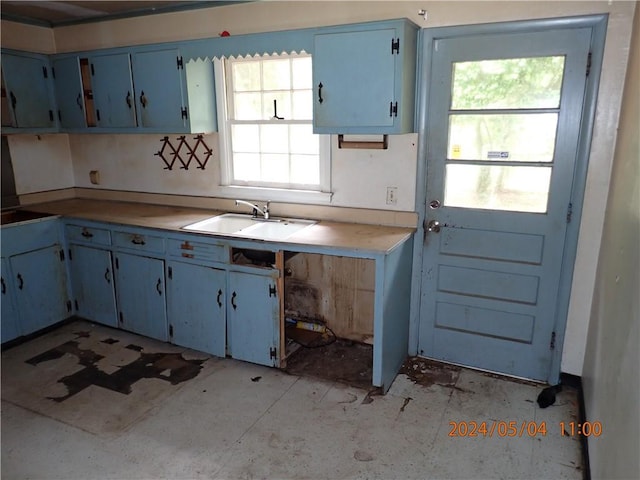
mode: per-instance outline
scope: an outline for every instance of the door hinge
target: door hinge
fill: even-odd
[[[550,350],[554,350],[555,349],[555,345],[556,333],[554,330],[551,335],[550,346]]]
[[[389,115],[391,117],[397,117],[398,111],[398,104],[397,100],[394,104],[394,102],[390,102],[390,106]]]
[[[566,223],[570,223],[572,219],[572,204],[571,201],[568,205],[566,217]]]
[[[46,78],[48,78],[48,72],[46,67],[44,65],[42,68],[43,73],[43,77]]]
[[[277,350],[275,347],[271,347],[270,350],[269,355],[270,353],[270,359],[277,359]]]
[[[588,77],[590,73],[592,62],[592,52],[589,52],[588,54],[587,61],[586,72],[586,76]]]
[[[172,267],[168,267],[168,278],[171,279],[172,279]]]
[[[171,325],[169,325],[169,336],[172,337],[173,337],[173,326]]]
[[[65,256],[64,251],[63,249],[60,249],[59,253],[60,261],[64,261],[65,260]]]
[[[177,69],[184,69],[183,61],[183,57],[181,56],[179,57],[177,57]]]
[[[275,285],[269,285],[269,297],[273,297],[277,296],[277,290]]]
[[[70,300],[67,300],[66,305],[67,309],[67,313],[68,312],[70,313],[72,310],[72,304]]]
[[[398,38],[396,39],[392,39],[391,42],[391,54],[395,54],[393,53],[399,54],[400,44],[400,39]]]
[[[187,109],[188,108],[185,107],[181,108],[181,118],[183,119],[187,119],[188,117]]]
[[[79,309],[79,304],[77,300],[78,299],[74,300],[75,308],[77,312]]]

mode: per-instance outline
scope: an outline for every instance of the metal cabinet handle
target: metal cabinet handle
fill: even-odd
[[[5,278],[0,278],[1,287],[1,291],[3,295],[6,294],[6,285],[4,279]]]
[[[156,289],[159,295],[162,295],[161,285],[162,285],[161,279],[159,278],[156,285]]]
[[[18,288],[21,290],[22,290],[24,286],[24,282],[23,278],[21,274],[17,274],[17,278],[19,282]]]
[[[131,238],[131,243],[135,244],[136,245],[145,245],[145,241],[144,241],[143,237],[142,237],[138,235],[134,235],[132,239]]]
[[[81,93],[79,93],[77,97],[76,102],[80,109],[81,110],[83,110],[82,99]]]
[[[126,101],[127,105],[130,110],[132,108],[131,93],[130,91],[127,92]]]
[[[237,295],[235,291],[232,294],[231,300],[231,304],[234,310],[238,309],[237,308],[237,306],[235,302],[235,299]]]
[[[143,108],[146,108],[147,100],[145,96],[144,91],[141,91],[141,94],[139,99],[141,104]]]
[[[92,238],[94,235],[86,229],[83,229],[82,233],[80,234],[85,238]]]
[[[219,289],[217,295],[217,301],[219,308],[222,308],[222,304],[221,299],[222,293],[223,293],[221,289]],[[3,284],[4,286],[4,281]]]
[[[323,85],[321,81],[318,86],[318,99],[319,103],[323,103],[322,92]]]
[[[107,283],[111,283],[111,273],[109,268],[106,268],[106,270],[104,276],[105,279]]]

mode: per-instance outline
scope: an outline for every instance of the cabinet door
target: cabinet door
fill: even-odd
[[[392,127],[394,122],[393,112],[390,115],[390,107],[395,101],[395,60],[397,56],[391,53],[391,43],[395,35],[395,29],[384,29],[380,30],[338,33],[316,35],[314,42],[313,71],[315,91],[314,106],[314,127]]]
[[[53,90],[51,82],[51,72],[47,56],[25,56],[2,53],[2,72],[12,121],[11,126],[23,128],[50,128],[55,127]]]
[[[116,286],[120,327],[139,334],[164,341],[168,341],[165,295],[164,261],[146,257],[122,253],[117,253],[115,257],[116,275]]]
[[[128,53],[115,54],[94,56],[90,58],[91,81],[97,122],[97,126],[110,128],[119,127],[136,127],[136,119],[130,57]]]
[[[160,50],[134,53],[132,58],[133,70],[133,76],[136,88],[136,104],[139,126],[150,129],[168,129],[165,131],[178,133],[184,131],[187,124],[186,116],[184,86],[182,60],[178,49]]]
[[[116,309],[111,252],[99,249],[77,245],[71,245],[70,250],[70,271],[74,302],[77,310],[77,315],[86,319],[114,327],[118,327]]]
[[[11,275],[9,269],[8,260],[1,258],[1,277],[0,281],[1,289],[1,323],[0,330],[2,343],[12,340],[19,336],[18,325],[18,315],[13,298],[14,292]]]
[[[67,283],[65,265],[60,254],[62,248],[58,245],[53,245],[49,247],[10,257],[11,268],[14,278],[17,306],[20,313],[20,334],[28,334],[36,331],[65,319],[70,315],[71,306],[67,294]]]
[[[77,129],[86,127],[84,99],[82,88],[82,84],[78,57],[74,57],[55,59],[52,64],[55,74],[54,82],[56,97],[58,105],[58,113],[60,125],[63,129]]]
[[[226,272],[209,267],[179,262],[168,262],[167,271],[167,304],[170,340],[174,344],[224,357],[226,344],[225,336],[226,332],[225,302]]]
[[[276,288],[276,280],[269,276],[258,275],[238,272],[229,272],[228,308],[227,313],[229,333],[230,351],[232,358],[269,366],[278,366],[279,326],[279,302]]]

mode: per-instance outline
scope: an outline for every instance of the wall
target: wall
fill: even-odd
[[[605,433],[599,438],[589,438],[589,450],[592,478],[625,479],[640,478],[640,437],[638,433],[640,426],[640,331],[640,201],[640,148],[638,130],[640,123],[640,9],[636,9],[629,65],[626,80],[609,196],[606,209],[605,227],[599,259],[583,374],[583,383],[587,420],[602,422]]]
[[[65,27],[55,29],[55,44],[59,52],[215,36],[224,29],[236,34],[406,17],[425,28],[431,27],[556,17],[600,13],[609,13],[609,21],[591,154],[587,185],[564,348],[561,371],[581,376],[596,267],[593,261],[598,255],[604,217],[604,203],[602,199],[607,197],[623,81],[626,70],[628,44],[635,1],[606,1],[544,2],[490,1],[472,2],[419,1],[319,2],[259,2]],[[384,186],[399,186],[397,211],[413,211],[415,196],[415,149],[408,138],[394,143],[383,160],[370,162],[366,153],[351,153],[334,159],[332,177],[336,191],[333,205],[389,209],[384,202]],[[87,175],[86,165],[90,163],[106,170],[111,169],[114,156],[101,153],[100,149],[85,145],[81,148],[93,156],[89,158],[73,157],[76,180],[84,181]],[[131,164],[132,170],[120,169],[114,188],[146,188],[146,169]],[[416,14],[422,7],[428,11],[426,20]],[[137,160],[147,162],[148,148],[143,146],[144,154]],[[71,138],[70,142],[75,152],[78,140]],[[177,187],[178,180],[171,178],[167,183]],[[150,147],[158,140],[150,139]],[[161,174],[153,172],[156,179]],[[3,44],[5,25],[3,21]]]

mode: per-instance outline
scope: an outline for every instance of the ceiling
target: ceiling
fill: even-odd
[[[63,1],[1,0],[0,5],[0,14],[3,19],[32,24],[52,27],[108,20],[136,16],[156,14],[199,8],[205,8],[240,3],[248,0],[224,1],[154,1],[150,0],[138,1]]]

